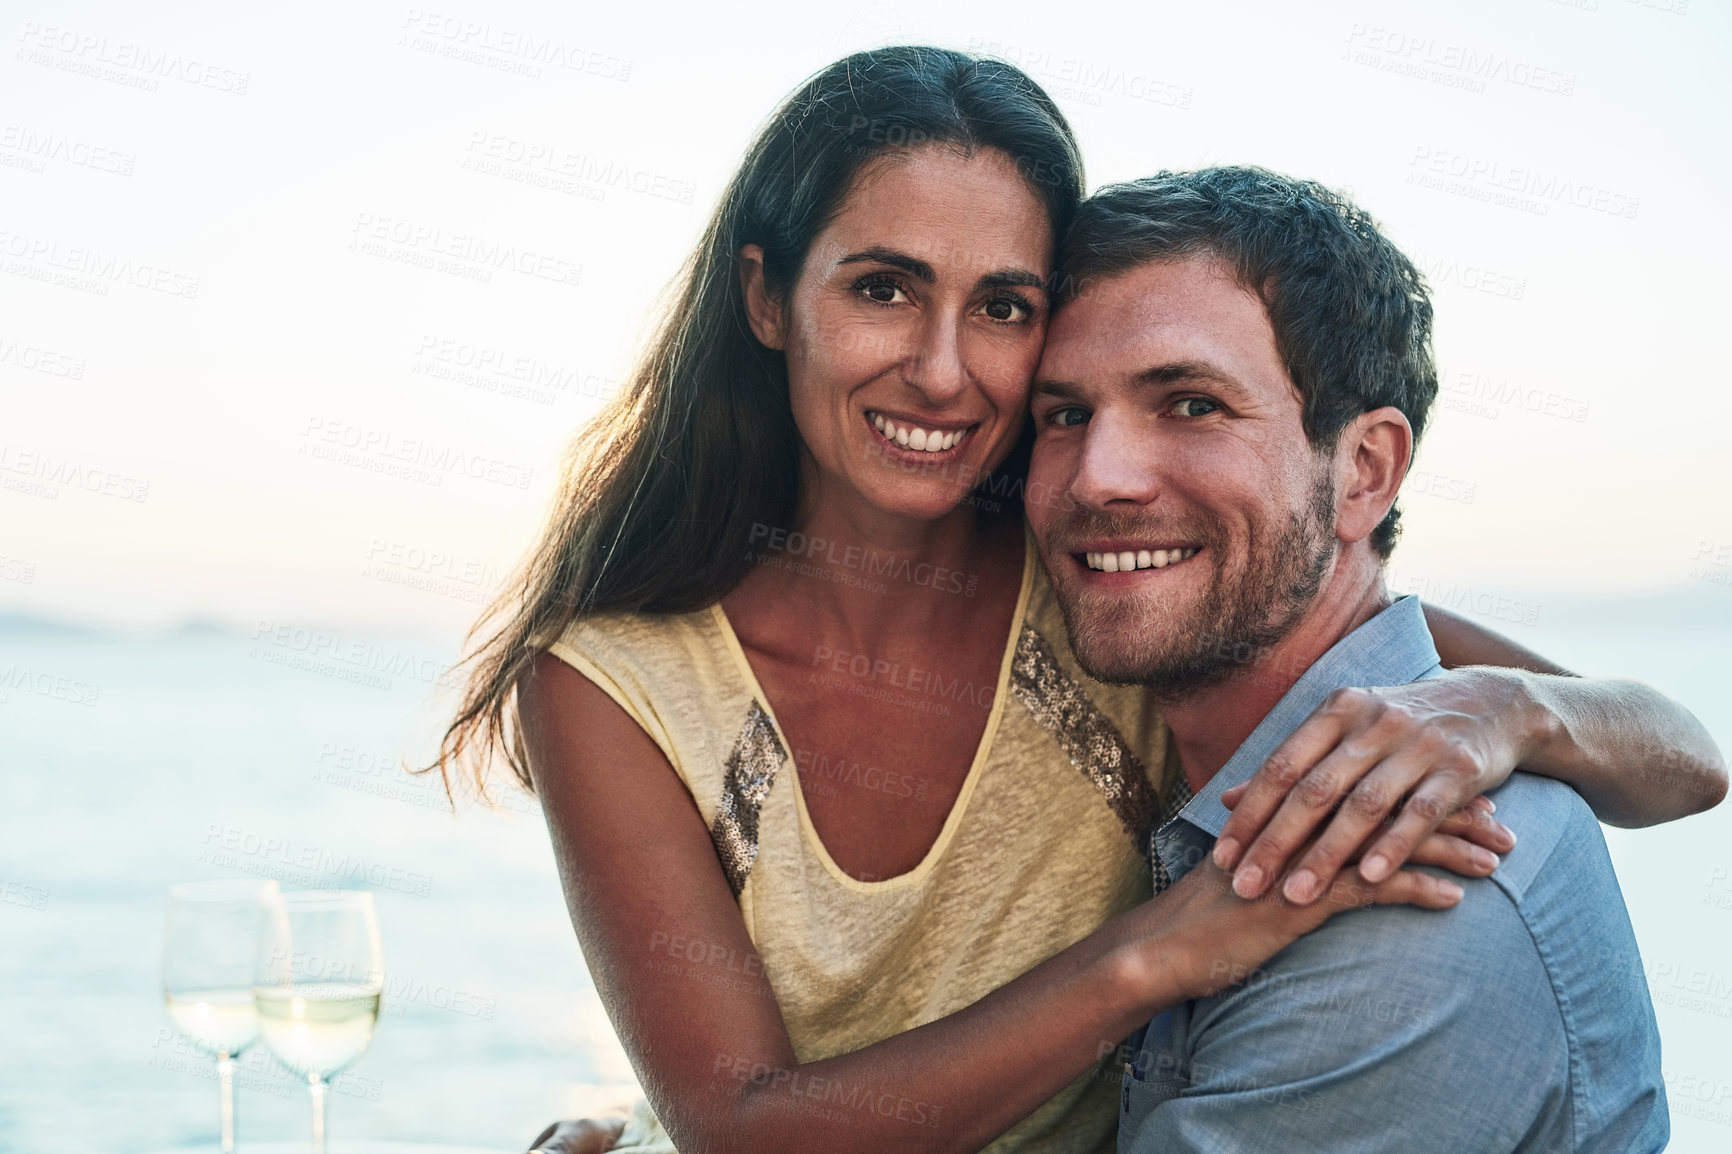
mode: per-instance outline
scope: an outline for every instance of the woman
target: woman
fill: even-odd
[[[1019,517],[1025,398],[1041,347],[1054,247],[1084,189],[1074,139],[1047,95],[1014,67],[937,49],[894,48],[851,56],[803,84],[763,130],[722,199],[673,309],[626,395],[588,430],[552,522],[485,646],[439,765],[471,760],[479,777],[496,748],[543,800],[574,922],[595,982],[655,1109],[639,1109],[619,1150],[1111,1150],[1116,1118],[1115,1042],[1164,1006],[1214,990],[1346,906],[1374,899],[1447,908],[1461,891],[1426,872],[1399,871],[1372,891],[1343,874],[1320,903],[1243,902],[1209,863],[1154,897],[1142,838],[1182,797],[1154,705],[1140,689],[1095,684],[1078,669]],[[1447,809],[1500,782],[1515,764],[1568,779],[1625,819],[1659,820],[1712,803],[1723,774],[1652,798],[1614,773],[1631,741],[1718,766],[1715,752],[1688,715],[1642,690],[1475,669],[1383,695],[1381,717],[1333,718],[1338,740],[1373,760],[1400,751]],[[1511,838],[1477,810],[1402,827],[1391,856],[1483,876]],[[1446,662],[1526,664],[1531,656],[1462,622],[1437,622]],[[570,1125],[544,1148],[577,1149],[584,1128]]]

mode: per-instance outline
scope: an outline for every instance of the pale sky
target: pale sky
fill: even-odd
[[[453,634],[533,538],[563,445],[617,378],[754,130],[789,88],[847,50],[892,42],[928,42],[1006,55],[1048,85],[1081,136],[1092,186],[1168,168],[1254,162],[1349,189],[1428,272],[1435,290],[1444,399],[1417,463],[1395,572],[1407,583],[1466,586],[1501,596],[1690,592],[1732,607],[1732,509],[1722,279],[1732,261],[1726,121],[1732,6],[1700,0],[1240,3],[1026,4],[404,5],[150,5],[62,2],[13,7],[0,66],[0,609],[145,628],[196,615],[251,628],[263,620]],[[417,474],[414,464],[455,452],[479,475]],[[531,272],[489,267],[475,252],[511,246]],[[563,383],[522,394],[510,366]],[[357,459],[317,455],[347,442],[368,446]]]

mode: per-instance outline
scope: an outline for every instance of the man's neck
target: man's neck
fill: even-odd
[[[1285,694],[1322,654],[1391,604],[1383,583],[1381,565],[1362,542],[1341,552],[1324,587],[1296,625],[1277,643],[1252,655],[1229,679],[1169,702],[1163,710],[1191,790],[1199,792],[1226,763]]]

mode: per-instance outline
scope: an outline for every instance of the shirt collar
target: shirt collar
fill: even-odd
[[[1352,686],[1369,687],[1401,685],[1418,680],[1441,665],[1417,596],[1404,596],[1336,643],[1299,678],[1226,763],[1176,816],[1213,837],[1218,837],[1230,813],[1220,802],[1221,793],[1250,779],[1267,758],[1335,689]]]

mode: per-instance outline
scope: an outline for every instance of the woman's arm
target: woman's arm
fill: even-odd
[[[1164,893],[956,1014],[849,1054],[801,1064],[694,801],[657,747],[599,687],[546,654],[518,690],[528,759],[547,817],[573,922],[596,986],[663,1126],[681,1149],[713,1151],[975,1151],[1044,1103],[1161,1008],[1231,984],[1221,975],[1245,973],[1340,909],[1376,900],[1446,908],[1459,900],[1460,888],[1426,873],[1403,871],[1375,889],[1348,875],[1333,880],[1328,899],[1304,908],[1281,901],[1246,902],[1231,894],[1225,874],[1204,862]],[[1464,874],[1485,875],[1465,853],[1437,860]]]
[[[1606,824],[1635,828],[1665,822],[1713,808],[1727,795],[1727,769],[1715,742],[1690,711],[1647,685],[1628,679],[1580,679],[1530,650],[1463,617],[1428,605],[1425,614],[1444,666],[1468,676],[1479,700],[1496,716],[1508,718],[1512,732],[1525,735],[1519,758],[1520,768],[1571,783]]]
[[[1388,823],[1361,859],[1360,874],[1369,881],[1386,877],[1439,822],[1479,794],[1497,788],[1515,767],[1562,780],[1576,788],[1604,823],[1627,826],[1649,825],[1697,813],[1720,803],[1727,791],[1727,770],[1715,743],[1690,712],[1646,685],[1634,681],[1577,678],[1524,647],[1459,616],[1427,605],[1425,612],[1447,674],[1397,687],[1338,691],[1276,750],[1251,781],[1224,793],[1222,801],[1234,810],[1215,846],[1215,863],[1238,872],[1239,893],[1251,898],[1269,890],[1268,881],[1246,881],[1250,869],[1266,880],[1296,861],[1302,844],[1328,823],[1293,871],[1326,878]],[[1287,897],[1304,902],[1315,889],[1290,878]]]

